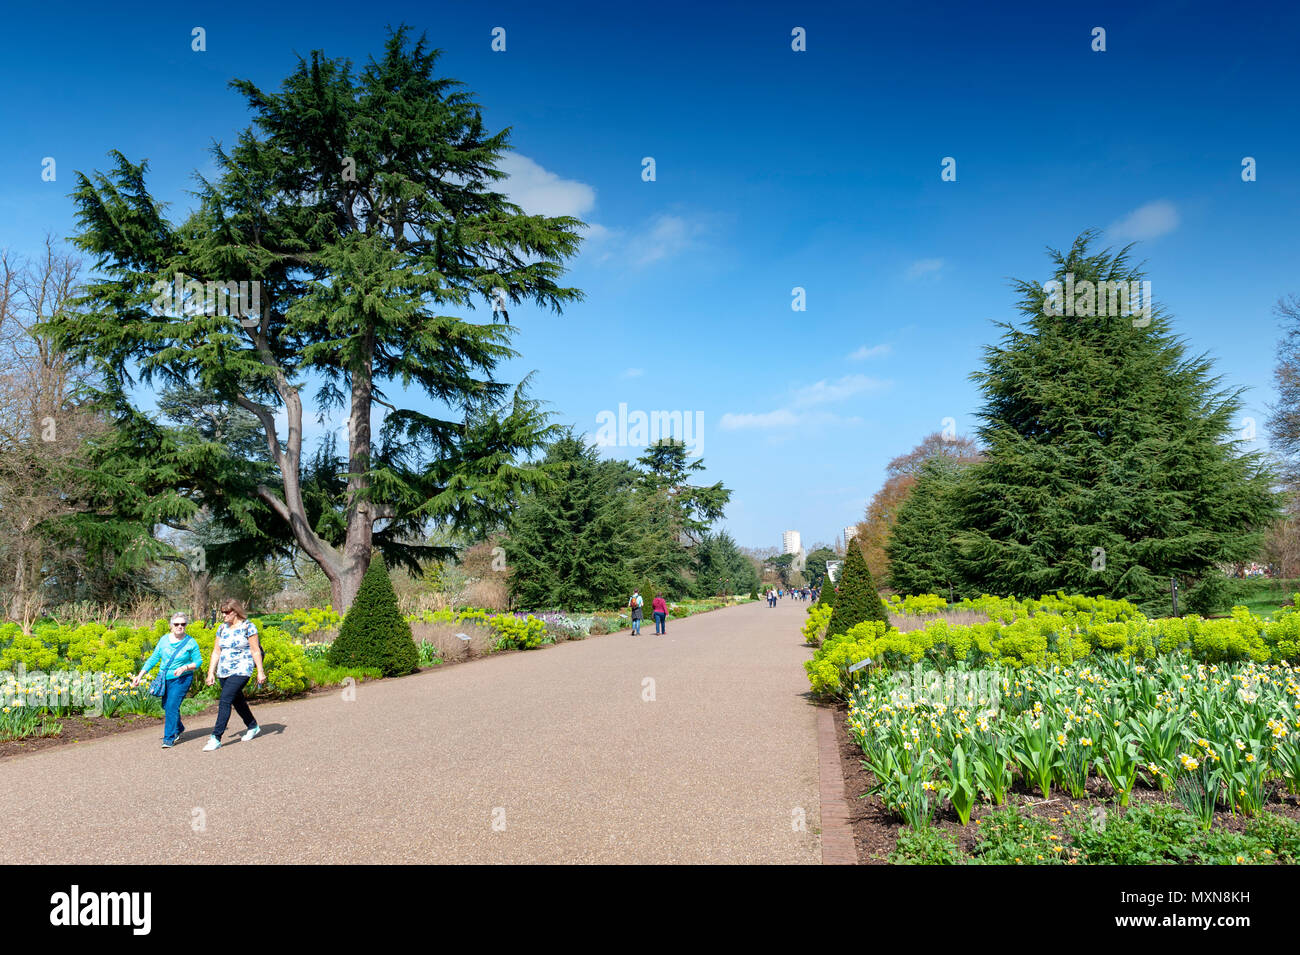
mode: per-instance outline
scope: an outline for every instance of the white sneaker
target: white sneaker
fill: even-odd
[[[257,736],[260,732],[260,725],[255,725],[244,733],[241,737],[241,741],[248,742]]]
[[[221,741],[214,737],[210,737],[203,749],[204,752],[213,751],[218,749],[222,746]]]

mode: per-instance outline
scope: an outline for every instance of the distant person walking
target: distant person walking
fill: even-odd
[[[227,727],[232,706],[246,724],[247,730],[241,737],[242,741],[250,741],[260,733],[260,728],[244,695],[244,688],[256,669],[258,686],[266,683],[260,640],[255,625],[246,619],[242,604],[232,599],[228,599],[220,605],[224,621],[217,631],[207,677],[207,685],[212,686],[218,677],[222,683],[216,724],[204,751],[220,749],[222,737]]]
[[[652,610],[656,628],[655,634],[666,634],[666,619],[668,608],[665,599],[660,595],[656,593],[652,603]]]
[[[186,631],[188,617],[184,614],[174,614],[170,620],[170,633],[158,642],[149,658],[131,681],[133,688],[139,685],[156,664],[160,667],[158,677],[164,711],[163,748],[171,748],[185,730],[180,718],[180,706],[192,683],[195,673],[202,664],[202,653],[197,643]]]
[[[643,616],[643,599],[637,590],[634,591],[628,605],[631,611],[632,631],[632,635],[639,635]]]

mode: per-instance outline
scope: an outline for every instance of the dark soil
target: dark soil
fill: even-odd
[[[897,843],[898,833],[903,824],[891,816],[877,795],[860,798],[876,781],[862,765],[862,752],[846,730],[847,704],[837,704],[834,708],[834,717],[852,829],[859,864],[886,864]],[[1044,801],[1040,792],[1017,787],[1008,793],[1008,802],[1025,808],[1048,823],[1066,841],[1069,822],[1102,806],[1107,813],[1122,812],[1107,783],[1094,777],[1088,780],[1088,796],[1077,801],[1058,789],[1052,789],[1052,799]],[[962,827],[952,809],[946,806],[936,814],[932,825],[946,830],[955,837],[962,853],[968,853],[975,844],[978,831],[975,821],[993,812],[995,807],[982,802],[975,805],[969,826]],[[1287,793],[1278,785],[1265,807],[1266,811],[1300,822],[1300,797]],[[1172,797],[1168,794],[1138,785],[1131,794],[1131,805],[1165,803]],[[1239,832],[1247,829],[1248,819],[1221,809],[1215,813],[1214,827]]]

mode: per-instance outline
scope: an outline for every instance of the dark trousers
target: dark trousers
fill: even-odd
[[[221,690],[216,724],[212,732],[213,736],[220,740],[227,728],[232,706],[249,729],[256,725],[255,719],[244,695],[243,690],[250,678],[249,676],[233,675],[220,678]]]
[[[655,621],[656,630],[656,634],[666,633],[666,613],[657,611],[652,614]]]

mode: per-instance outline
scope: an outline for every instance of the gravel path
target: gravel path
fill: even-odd
[[[514,653],[356,688],[354,702],[337,693],[254,708],[264,734],[245,745],[236,715],[221,751],[200,752],[216,712],[190,717],[184,741],[171,750],[160,749],[160,728],[130,732],[0,762],[0,839],[6,863],[554,863],[819,863],[816,709],[806,701],[799,628],[807,605],[786,600],[773,609],[760,602],[669,622],[667,637],[655,637],[650,619],[639,638],[620,633],[526,653]]]

